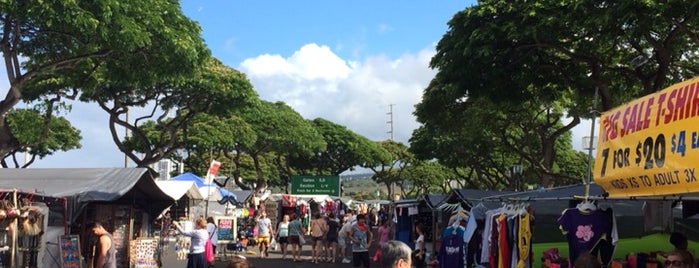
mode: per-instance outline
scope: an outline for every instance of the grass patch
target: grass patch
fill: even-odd
[[[647,253],[655,251],[669,251],[673,249],[673,245],[669,243],[669,234],[656,233],[637,238],[625,238],[619,240],[615,249],[614,259],[624,259],[627,254],[632,253],[638,253],[643,252]],[[532,268],[542,267],[541,256],[542,258],[542,252],[550,248],[557,248],[561,257],[568,258],[568,246],[567,242],[553,242],[551,243],[536,243],[532,245],[533,254],[534,260]],[[692,251],[697,248],[699,248],[699,242],[690,240],[688,248]]]

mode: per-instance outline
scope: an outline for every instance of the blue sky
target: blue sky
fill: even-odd
[[[307,119],[321,117],[342,125],[372,140],[389,139],[389,106],[393,105],[393,139],[407,144],[412,131],[418,126],[413,116],[414,105],[420,102],[422,92],[436,72],[428,68],[429,61],[434,54],[435,45],[447,30],[447,23],[453,15],[471,5],[474,1],[284,1],[186,0],[182,0],[182,8],[187,16],[200,23],[205,41],[216,58],[246,74],[262,99],[270,101],[284,101]],[[82,148],[68,152],[60,152],[37,161],[32,167],[124,167],[124,157],[115,146],[108,131],[107,115],[92,104],[73,103],[73,112],[65,116],[83,133]],[[7,85],[7,79],[3,68],[0,72],[0,85]],[[589,125],[581,127],[583,135],[589,135]],[[581,138],[575,135],[573,143],[578,148]],[[5,95],[7,86],[0,86],[0,97]]]
[[[474,1],[372,1],[368,0],[354,1],[242,1],[220,0],[183,0],[182,5],[183,11],[191,18],[199,22],[203,26],[205,40],[215,55],[229,65],[236,66],[245,59],[264,54],[277,54],[289,56],[306,44],[313,43],[327,46],[338,56],[347,60],[361,60],[369,56],[382,54],[394,59],[405,53],[415,53],[426,48],[432,48],[434,43],[438,41],[447,29],[447,22],[454,14],[470,5]]]

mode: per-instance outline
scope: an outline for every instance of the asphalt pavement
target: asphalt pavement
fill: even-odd
[[[288,253],[286,259],[282,259],[282,255],[280,250],[269,250],[269,257],[264,258],[260,258],[258,252],[258,248],[251,246],[248,251],[240,254],[245,257],[253,263],[255,267],[260,268],[307,268],[305,267],[322,268],[352,267],[352,263],[341,263],[341,259],[338,259],[336,263],[327,263],[327,262],[315,264],[311,262],[311,246],[308,242],[302,247],[301,262],[293,262]],[[164,268],[182,268],[186,267],[186,260],[178,260],[177,256],[174,249],[174,243],[170,243],[163,248],[162,262]],[[226,268],[231,259],[234,258],[234,253],[230,252],[224,253],[220,251],[217,255],[215,263],[215,268]],[[374,262],[371,267],[378,267]],[[372,246],[370,253],[375,252]],[[310,236],[307,240],[310,241]],[[351,253],[347,256],[351,256]]]

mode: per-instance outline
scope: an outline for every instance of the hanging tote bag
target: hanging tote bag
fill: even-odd
[[[216,231],[217,228],[215,228],[214,232],[210,235],[205,244],[205,256],[206,260],[208,263],[212,263],[214,262],[214,258],[213,245],[211,239],[214,233],[215,235]]]
[[[213,245],[210,238],[208,239],[207,240],[205,246],[205,254],[206,260],[208,263],[212,263],[214,260]]]

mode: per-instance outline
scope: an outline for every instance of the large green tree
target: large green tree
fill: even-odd
[[[159,83],[144,88],[128,86],[124,81],[116,81],[121,86],[98,88],[89,99],[96,101],[103,110],[109,113],[109,124],[113,140],[122,151],[139,166],[144,167],[169,157],[178,150],[184,149],[188,146],[186,138],[190,127],[196,127],[189,122],[200,114],[208,114],[220,116],[229,116],[242,107],[254,104],[257,100],[257,96],[247,78],[241,73],[236,70],[226,66],[214,58],[210,58],[195,74],[183,78],[182,82],[168,83]],[[149,104],[150,112],[131,121],[122,116],[132,107],[141,107]],[[117,130],[117,126],[128,129],[130,133],[130,139],[137,148],[125,146]],[[157,126],[144,129],[139,128],[143,122],[152,122]],[[151,131],[157,129],[157,135],[150,135],[144,130]]]
[[[75,99],[84,91],[83,100],[101,100],[108,103],[111,96],[127,97],[124,94],[105,94],[122,92],[126,89],[141,89],[140,93],[134,91],[129,100],[118,100],[125,102],[148,98],[153,95],[157,84],[172,83],[179,81],[178,76],[185,76],[201,65],[208,53],[200,36],[200,26],[184,16],[177,1],[161,0],[118,1],[114,0],[98,1],[29,0],[25,1],[0,1],[0,45],[10,86],[4,99],[0,100],[0,155],[4,157],[8,153],[17,149],[18,143],[7,121],[7,114],[22,100],[33,102],[52,101],[48,106],[58,108],[68,99]],[[125,109],[120,106],[109,112],[125,114]],[[52,117],[51,109],[45,109],[44,116]],[[46,123],[35,127],[47,127]],[[47,142],[47,136],[41,142]]]
[[[376,150],[370,159],[371,160],[364,165],[373,171],[372,179],[378,183],[383,183],[386,187],[388,195],[392,197],[396,194],[395,189],[396,185],[400,187],[399,182],[403,179],[402,175],[406,167],[414,161],[414,156],[405,144],[391,140],[383,140],[376,143],[384,150]]]
[[[289,165],[293,166],[299,174],[338,175],[349,170],[353,170],[355,167],[362,166],[366,163],[372,161],[372,156],[376,155],[377,151],[384,150],[378,144],[350,130],[344,126],[337,124],[322,118],[316,118],[310,122],[316,130],[323,138],[327,145],[322,150],[310,155],[304,155],[294,158],[289,158]]]
[[[571,116],[589,116],[588,107],[595,88],[599,90],[603,111],[632,97],[654,92],[676,82],[697,75],[697,54],[699,30],[695,27],[699,21],[697,14],[699,4],[693,1],[678,1],[671,4],[658,2],[625,0],[601,3],[597,1],[559,1],[547,0],[527,1],[485,0],[456,14],[449,22],[449,30],[439,42],[431,66],[439,69],[438,78],[442,83],[454,85],[455,96],[487,96],[499,100],[521,101],[536,98],[548,101],[556,101],[563,97],[572,97],[573,101],[566,107]],[[576,94],[568,95],[570,89]]]
[[[425,157],[437,157],[448,162],[455,156],[446,156],[449,146],[470,146],[485,149],[455,155],[478,158],[469,154],[502,148],[501,160],[479,169],[476,161],[463,166],[475,174],[496,170],[503,174],[507,169],[501,168],[523,160],[545,184],[560,183],[580,175],[578,170],[569,171],[559,165],[579,157],[561,144],[570,144],[568,130],[577,125],[582,117],[597,116],[589,111],[596,90],[601,97],[601,110],[606,110],[623,101],[661,89],[675,82],[697,75],[697,29],[697,2],[682,1],[671,4],[628,0],[602,3],[594,1],[519,1],[485,0],[456,14],[449,23],[449,30],[439,42],[431,66],[439,71],[427,89],[416,113],[424,127],[414,133],[414,147]],[[477,119],[480,115],[471,106],[478,98],[484,98],[495,105],[485,107],[502,114],[490,114],[490,122]],[[483,129],[484,137],[477,140],[464,134],[464,124]],[[443,152],[430,149],[432,139]],[[573,118],[566,123],[560,121],[561,115]],[[557,156],[565,153],[565,161],[557,162]],[[453,123],[457,128],[445,128],[446,123]],[[497,126],[499,131],[488,126]]]
[[[404,168],[405,170],[402,174],[402,180],[397,182],[404,196],[415,197],[425,194],[435,193],[444,194],[448,194],[452,189],[451,185],[448,183],[454,179],[455,179],[456,175],[452,169],[442,165],[437,161],[417,160],[412,164]]]
[[[252,128],[257,138],[253,144],[238,144],[235,149],[237,153],[247,154],[251,157],[257,174],[255,190],[261,191],[267,188],[269,179],[283,179],[276,184],[284,185],[289,181],[288,175],[295,173],[289,166],[278,166],[286,163],[286,157],[299,157],[311,155],[316,152],[322,151],[326,144],[322,137],[310,123],[297,112],[283,102],[275,102],[261,101],[255,105],[244,107],[240,115]],[[269,154],[274,154],[273,158],[278,168],[285,171],[280,172],[285,178],[276,178],[268,176],[277,172],[263,170],[263,161]]]

